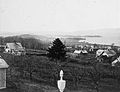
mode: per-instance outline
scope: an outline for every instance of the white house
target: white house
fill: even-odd
[[[75,50],[74,53],[76,54],[80,54],[81,52],[81,50]]]
[[[82,50],[81,53],[84,54],[88,54],[87,50]]]
[[[76,50],[75,49],[74,54],[87,54],[89,53],[85,50]]]
[[[103,56],[104,56],[110,57],[116,55],[116,52],[113,50],[97,50],[96,53],[96,57]]]
[[[102,54],[105,55],[108,57],[110,57],[116,55],[116,52],[113,50],[107,50]]]
[[[112,66],[115,66],[116,63],[120,63],[120,56],[112,62]]]
[[[4,59],[1,58],[1,55],[0,57],[0,89],[6,88],[6,69],[8,68],[8,64],[6,63]]]
[[[7,43],[5,48],[5,52],[17,55],[25,54],[25,50],[21,43],[13,42],[15,43]]]

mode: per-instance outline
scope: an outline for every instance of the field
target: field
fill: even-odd
[[[60,80],[59,73],[61,69],[64,71],[64,79],[67,82],[66,87],[67,90],[75,90],[70,92],[78,92],[81,90],[83,90],[83,92],[119,92],[120,90],[120,71],[119,67],[113,67],[109,64],[98,63],[94,57],[96,56],[94,54],[82,55],[79,56],[75,58],[67,58],[66,60],[62,61],[58,61],[50,60],[45,56],[37,56],[33,55],[29,56],[16,56],[4,53],[1,53],[0,55],[4,58],[6,62],[10,65],[7,71],[7,85],[10,89],[10,87],[14,87],[18,88],[20,87],[19,83],[25,84],[23,83],[26,81],[20,81],[23,80],[28,80],[32,82],[36,83],[40,85],[44,83],[46,85],[48,85],[57,89],[57,80]]]

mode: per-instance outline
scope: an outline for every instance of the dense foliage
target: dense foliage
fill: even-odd
[[[58,37],[57,39],[54,40],[52,45],[48,50],[49,54],[48,52],[48,55],[50,58],[59,60],[65,58],[66,55],[65,46]]]

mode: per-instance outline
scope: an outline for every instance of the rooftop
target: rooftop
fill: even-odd
[[[9,65],[6,63],[4,59],[2,59],[1,55],[0,57],[0,68],[8,68]]]

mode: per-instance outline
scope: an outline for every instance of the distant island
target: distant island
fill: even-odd
[[[84,37],[103,37],[99,35],[84,35],[86,36],[81,36]]]
[[[86,38],[78,37],[73,38],[71,37],[72,38],[67,38],[65,39],[74,40],[86,40]]]
[[[103,37],[99,35],[60,35],[60,37],[65,38],[80,38],[93,37]]]

